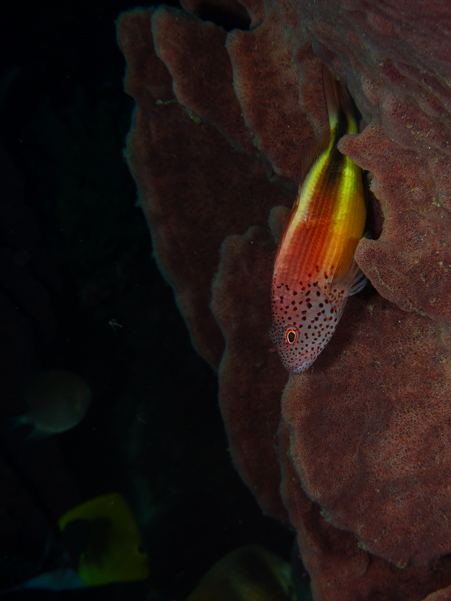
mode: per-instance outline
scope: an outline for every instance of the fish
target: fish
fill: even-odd
[[[338,142],[344,134],[358,134],[358,122],[355,106],[349,93],[342,83],[324,65],[323,72],[323,86],[329,120],[329,132],[320,144],[317,156],[299,189],[297,197],[279,242],[275,258],[271,293],[272,317],[270,337],[286,369],[293,374],[301,374],[309,368],[324,349],[335,331],[344,310],[348,297],[361,291],[368,281],[354,260],[355,250],[364,233],[366,217],[365,195],[362,169],[338,149]]]
[[[21,584],[0,591],[0,595],[25,589],[36,589],[56,591],[74,590],[82,588],[93,587],[121,582],[133,582],[147,580],[149,576],[147,556],[144,550],[141,537],[129,506],[124,497],[119,493],[112,493],[96,497],[69,510],[57,521],[64,553],[58,568],[48,572],[44,572]]]
[[[22,426],[27,426],[32,429],[28,436],[30,440],[43,438],[64,432],[78,425],[85,415],[91,402],[92,392],[87,382],[81,377],[74,373],[67,370],[50,369],[43,372],[26,387],[22,393],[27,409],[26,414],[11,417],[3,416],[1,422],[11,431]]]
[[[109,584],[115,582],[128,582],[148,579],[149,572],[146,554],[144,550],[141,537],[129,505],[120,493],[112,493],[97,497],[70,510],[58,520],[58,525],[63,537],[63,545],[67,550],[71,563],[84,586],[95,586]]]
[[[296,597],[294,585],[291,578],[291,565],[259,544],[249,544],[232,551],[215,563],[200,581],[192,593],[188,597],[186,601],[295,601]]]

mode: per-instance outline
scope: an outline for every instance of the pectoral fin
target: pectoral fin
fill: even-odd
[[[341,263],[339,263],[332,280],[331,289],[336,288],[339,290],[344,290],[346,296],[351,296],[361,291],[365,286],[367,282],[367,278],[366,277],[353,258],[346,266]],[[346,271],[342,268],[346,267]]]

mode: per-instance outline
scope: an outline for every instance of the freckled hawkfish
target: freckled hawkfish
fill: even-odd
[[[346,89],[328,69],[323,68],[323,85],[329,118],[330,132],[321,145],[322,149],[300,188],[289,219],[282,234],[275,259],[272,288],[272,305],[273,321],[270,334],[286,369],[295,374],[302,373],[309,368],[328,343],[335,330],[344,309],[348,297],[362,290],[366,283],[366,279],[354,260],[355,249],[364,232],[366,213],[362,170],[336,147],[342,135],[358,133],[357,119],[353,102]]]

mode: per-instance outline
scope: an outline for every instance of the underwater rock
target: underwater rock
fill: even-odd
[[[120,16],[117,35],[128,65],[124,88],[137,101],[126,154],[152,234],[156,259],[174,291],[197,351],[219,370],[221,407],[235,465],[267,514],[289,520],[296,529],[303,562],[311,575],[314,599],[394,599],[424,599],[428,594],[451,583],[449,560],[451,549],[449,476],[450,472],[450,346],[448,329],[451,301],[447,164],[450,93],[448,88],[450,8],[433,3],[426,16],[423,4],[372,6],[362,0],[317,3],[249,0],[243,3],[251,19],[250,29],[229,31],[173,8],[138,9]],[[310,371],[289,379],[269,341],[271,269],[276,246],[267,227],[271,208],[291,205],[306,167],[303,153],[325,129],[327,120],[320,75],[321,59],[345,82],[363,117],[363,133],[341,139],[340,148],[371,175],[370,215],[384,215],[367,226],[378,239],[362,239],[356,253],[357,261],[374,286],[350,301],[336,334]]]
[[[284,521],[289,519],[281,501],[278,487],[281,477],[279,462],[277,430],[281,417],[280,396],[287,379],[287,374],[275,352],[270,352],[269,327],[260,327],[271,322],[271,307],[266,292],[271,285],[274,243],[268,232],[262,228],[253,227],[243,236],[228,236],[222,245],[219,269],[213,284],[212,310],[220,326],[226,341],[226,346],[219,369],[219,401],[233,461],[243,479],[256,497],[265,512]],[[259,277],[255,279],[248,277],[252,273],[258,273]],[[237,297],[241,299],[240,303],[235,302]]]
[[[451,549],[451,531],[447,519],[451,506],[447,482],[451,476],[451,431],[448,426],[450,377],[449,348],[443,344],[440,325],[419,315],[405,313],[370,290],[351,300],[336,334],[307,375],[291,376],[282,396],[282,416],[290,431],[289,455],[309,498],[320,505],[324,518],[337,528],[353,532],[362,548],[402,568],[409,564],[424,565],[435,557],[447,554]]]
[[[152,11],[137,10],[121,17],[118,22],[120,45],[130,64],[125,84],[128,92],[138,100],[139,108],[134,115],[134,125],[128,137],[126,158],[139,189],[139,199],[152,231],[154,253],[160,268],[176,291],[176,301],[189,329],[195,348],[213,367],[217,368],[224,348],[224,343],[218,326],[209,308],[211,283],[217,268],[222,241],[229,233],[243,233],[252,225],[265,225],[268,211],[275,204],[290,203],[288,190],[274,189],[260,164],[233,149],[216,128],[187,113],[174,99],[172,91],[172,80],[165,66],[156,55],[149,26],[149,17]],[[179,214],[168,228],[165,216],[170,213]]]
[[[451,587],[447,587],[446,589],[443,589],[429,595],[428,595],[424,601],[449,601],[451,598]]]
[[[295,0],[294,9],[309,32],[316,53],[332,65],[334,70],[346,83],[367,125],[360,136],[343,138],[341,149],[363,168],[372,172],[371,188],[381,203],[385,219],[382,235],[377,241],[362,239],[355,257],[380,294],[404,309],[422,312],[436,319],[451,321],[451,282],[450,187],[449,178],[451,121],[449,117],[451,108],[449,45],[451,10],[449,6],[433,2],[426,7],[418,0],[405,7],[394,0],[374,7],[363,0],[351,0],[339,4],[323,0],[312,5],[301,0]]]
[[[332,601],[375,599],[379,601],[408,600],[414,599],[420,601],[431,591],[439,589],[449,584],[451,567],[451,560],[449,556],[430,562],[426,567],[408,566],[401,569],[386,561],[370,554],[359,546],[358,542],[352,533],[334,527],[324,519],[321,508],[309,499],[302,489],[301,484],[289,456],[290,435],[287,425],[282,425],[280,429],[282,481],[281,494],[285,505],[289,511],[291,524],[295,527],[298,534],[297,538],[303,563],[311,578],[312,599]]]

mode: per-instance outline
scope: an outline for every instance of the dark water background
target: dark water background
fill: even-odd
[[[2,320],[0,343],[8,357],[2,366],[0,412],[11,415],[22,410],[21,387],[41,369],[67,368],[87,378],[94,391],[93,403],[84,421],[76,428],[52,439],[29,444],[10,437],[0,443],[0,586],[13,585],[49,567],[58,547],[46,548],[59,515],[76,504],[108,492],[119,491],[128,499],[143,536],[149,558],[150,574],[149,582],[62,593],[12,593],[3,598],[184,599],[216,559],[244,544],[257,541],[288,559],[293,535],[264,515],[232,466],[217,402],[217,377],[192,348],[187,331],[175,305],[172,291],[162,278],[153,259],[151,241],[122,152],[133,103],[121,90],[125,63],[115,41],[115,17],[135,5],[114,0],[84,3],[68,1],[60,3],[10,3],[0,16],[0,127],[1,167],[0,222],[13,221],[14,233],[2,229],[0,276],[4,312],[13,315]]]

